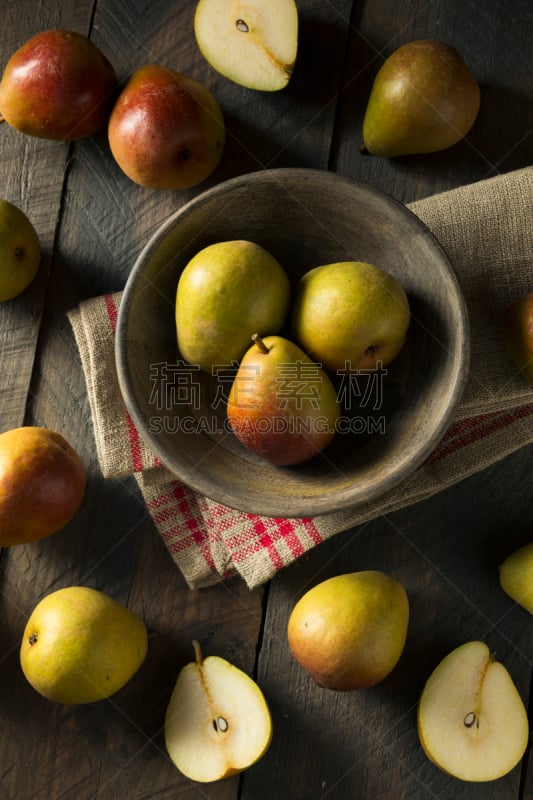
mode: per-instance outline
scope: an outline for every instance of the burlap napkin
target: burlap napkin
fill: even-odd
[[[412,204],[411,208],[441,241],[461,280],[470,314],[472,342],[471,374],[457,415],[437,448],[415,474],[385,496],[360,508],[309,519],[274,519],[237,512],[201,496],[184,486],[163,468],[140,437],[123,404],[116,376],[114,354],[114,334],[121,293],[111,294],[86,301],[69,314],[84,369],[93,420],[97,452],[103,475],[110,478],[134,474],[157,530],[190,587],[204,587],[239,573],[251,589],[269,579],[280,569],[336,533],[429,496],[490,465],[533,440],[533,392],[516,371],[502,344],[500,315],[508,303],[533,288],[533,167],[446,192]]]

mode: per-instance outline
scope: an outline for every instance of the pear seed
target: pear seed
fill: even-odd
[[[464,725],[468,728],[472,727],[477,721],[477,727],[479,727],[479,723],[476,716],[474,712],[470,712],[465,716],[464,721]]]
[[[249,27],[246,22],[242,19],[237,19],[235,24],[237,28],[240,32],[247,33],[249,32]]]
[[[226,732],[228,729],[229,725],[226,719],[220,716],[216,719],[213,719],[213,726],[215,731]]]

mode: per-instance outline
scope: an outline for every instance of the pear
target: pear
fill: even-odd
[[[36,275],[41,257],[41,248],[37,233],[32,223],[23,211],[13,204],[6,200],[0,199],[0,302],[4,302],[17,296],[24,291]]]
[[[298,46],[298,12],[295,0],[221,0],[200,0],[197,6],[194,19],[194,31],[199,49],[210,65],[223,76],[242,86],[261,91],[279,91],[287,85],[293,72]]]
[[[181,670],[166,711],[164,730],[166,748],[174,765],[187,777],[198,782],[212,782],[244,770],[260,759],[269,747],[272,734],[271,714],[261,689],[247,674],[223,658],[216,656],[203,657],[198,642],[194,642],[196,659]]]
[[[24,426],[6,431],[0,435],[0,547],[24,544],[45,538],[59,531],[75,516],[83,500],[86,487],[86,470],[80,457],[72,445],[59,433],[39,426]]]
[[[249,240],[232,240],[212,244],[199,251],[188,263],[179,277],[176,295],[176,325],[179,350],[185,360],[209,373],[215,365],[229,365],[240,360],[250,345],[250,337],[254,332],[275,334],[283,327],[290,301],[290,281],[282,266],[266,249]]]
[[[220,107],[213,93],[204,85],[188,76],[157,64],[147,64],[134,71],[117,99],[109,119],[108,138],[112,155],[123,172],[134,182],[145,187],[163,190],[181,190],[191,188],[204,181],[216,169],[223,155],[226,136],[224,120]]]
[[[53,29],[39,33],[31,38],[11,56],[4,70],[0,86],[0,112],[3,119],[20,132],[37,137],[55,140],[76,140],[91,136],[106,124],[110,111],[117,80],[114,68],[104,54],[85,36],[70,30]]]
[[[383,571],[367,570],[332,577],[316,585],[306,592],[295,605],[290,615],[287,629],[289,646],[296,660],[321,687],[339,691],[359,690],[376,684],[384,679],[395,667],[405,647],[409,617],[409,602],[404,586],[397,580]]]
[[[502,318],[504,343],[513,362],[526,382],[533,387],[533,292],[527,292],[505,308]]]
[[[500,583],[502,588],[513,600],[533,615],[533,541],[517,549],[507,557],[501,566],[499,572]]]
[[[470,782],[486,782],[496,780],[511,771],[520,761],[527,747],[529,732],[528,718],[523,702],[506,667],[498,662],[485,643],[480,641],[471,641],[460,646],[450,653],[438,664],[425,685],[419,701],[417,718],[419,739],[425,753],[434,764],[453,777]]]
[[[363,150],[377,156],[390,157],[439,151],[450,147],[466,136],[477,117],[480,105],[479,85],[458,51],[447,43],[433,40],[420,40],[405,44],[391,54],[377,73],[371,91],[363,122]]]
[[[409,303],[404,289],[396,278],[375,265],[364,262],[347,261],[315,267],[302,276],[296,288],[291,317],[292,336],[302,349],[326,368],[332,371],[368,370],[387,365],[396,357],[403,347],[410,320]]]
[[[285,466],[301,463],[319,454],[333,440],[340,414],[340,408],[335,389],[327,374],[291,341],[280,336],[261,337],[254,335],[252,344],[243,357],[229,393],[227,408],[228,423],[236,438],[251,451],[272,464]]]
[[[84,586],[73,586],[60,589],[47,595],[36,605],[27,622],[23,635],[20,652],[21,667],[26,678],[36,691],[49,700],[64,704],[84,704],[101,700],[114,694],[130,680],[141,665],[147,654],[147,629],[142,619],[107,595],[99,591]]]

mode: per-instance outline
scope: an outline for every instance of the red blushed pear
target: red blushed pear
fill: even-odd
[[[304,352],[290,341],[280,336],[268,336],[263,339],[256,334],[252,338],[254,342],[243,357],[231,388],[227,405],[228,422],[236,438],[247,448],[270,463],[284,466],[297,464],[310,459],[320,453],[334,437],[340,412],[340,407],[333,384],[319,364],[315,364]]]
[[[0,435],[0,547],[32,542],[46,537],[60,530],[72,519],[82,503],[86,485],[86,470],[78,454],[62,435],[45,428],[26,426],[7,431]]]
[[[101,51],[86,37],[76,32],[60,29],[52,29],[40,33],[31,38],[11,56],[5,68],[0,85],[0,113],[2,118],[14,128],[27,135],[54,140],[77,140],[93,135],[106,124],[110,111],[117,80],[113,66]]]
[[[133,73],[114,106],[109,122],[108,135],[111,151],[118,165],[131,180],[142,186],[157,189],[175,190],[191,188],[205,180],[220,163],[225,143],[225,124],[217,100],[208,88],[189,77],[159,65],[153,64],[140,67]]]

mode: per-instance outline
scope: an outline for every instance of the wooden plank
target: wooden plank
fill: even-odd
[[[533,647],[530,616],[512,603],[499,587],[498,567],[508,551],[530,539],[527,521],[533,498],[528,475],[533,463],[533,452],[510,457],[505,464],[473,477],[433,499],[331,538],[271,581],[258,676],[273,709],[275,735],[269,753],[244,778],[243,798],[329,797],[333,800],[374,796],[428,800],[451,797],[463,800],[517,800],[520,782],[520,767],[498,781],[476,785],[464,783],[445,775],[425,758],[416,733],[416,706],[425,681],[442,657],[455,647],[471,639],[484,639],[508,669],[527,706],[530,688]],[[295,602],[308,588],[331,576],[362,569],[381,569],[395,576],[405,585],[410,599],[411,615],[406,648],[396,669],[381,684],[366,690],[344,693],[318,688],[293,659],[286,638],[287,621]],[[519,504],[513,486],[518,482],[523,499]],[[493,496],[496,502],[487,504],[486,496]],[[299,796],[294,787],[306,787]]]
[[[180,666],[192,657],[190,639],[199,638],[206,654],[217,653],[253,673],[261,624],[263,591],[251,592],[241,583],[190,593],[152,526],[133,480],[104,481],[97,465],[84,377],[65,313],[84,298],[122,288],[135,259],[152,231],[174,210],[211,184],[245,171],[289,163],[298,152],[300,163],[326,167],[334,115],[334,105],[315,120],[317,106],[307,105],[302,84],[284,98],[274,100],[235,86],[213,72],[190,42],[194,3],[159,3],[143,9],[116,0],[97,3],[92,38],[111,57],[122,81],[139,64],[154,60],[185,71],[210,86],[220,101],[228,126],[228,144],[222,167],[200,188],[186,192],[156,192],[133,185],[113,162],[104,132],[71,147],[58,234],[51,264],[46,305],[39,340],[28,421],[60,430],[79,451],[89,471],[88,491],[81,510],[69,526],[49,540],[5,553],[0,565],[2,584],[10,601],[3,623],[11,653],[0,665],[6,683],[14,684],[13,696],[4,702],[13,726],[13,738],[3,747],[4,789],[18,798],[76,796],[83,800],[91,798],[197,796],[197,790],[173,768],[165,754],[162,732],[163,713]],[[149,658],[133,682],[111,701],[85,708],[52,708],[25,683],[18,667],[17,642],[30,609],[40,597],[58,587],[78,583],[101,589],[143,615],[157,635],[151,640]],[[333,95],[340,73],[345,27],[332,27],[327,42],[337,55],[333,81],[322,79],[315,96],[321,110]],[[237,796],[239,777],[201,789],[202,796],[228,800]],[[306,36],[316,39],[328,6],[307,3]],[[27,741],[24,774],[18,759],[23,738]],[[32,731],[26,734],[21,722],[32,714]]]
[[[0,127],[0,173],[2,177],[2,197],[20,207],[28,216],[36,228],[42,247],[42,260],[38,275],[30,287],[21,296],[0,306],[0,431],[23,425],[26,404],[34,361],[36,343],[40,325],[57,224],[60,214],[64,177],[68,161],[69,147],[67,143],[46,141],[22,135],[4,123]],[[82,2],[63,13],[59,7],[35,10],[35,3],[11,2],[3,10],[0,31],[0,64],[2,70],[12,54],[29,38],[42,30],[61,26],[87,33],[90,25],[92,3]]]
[[[530,540],[532,452],[522,453],[428,501],[332,538],[274,579],[268,590],[248,591],[240,581],[191,593],[150,522],[134,479],[104,480],[98,467],[85,381],[66,313],[82,299],[122,288],[138,253],[156,227],[191,197],[224,178],[271,166],[330,166],[351,177],[364,179],[405,200],[475,179],[487,166],[523,164],[531,139],[512,143],[531,119],[517,113],[527,89],[527,25],[511,30],[514,19],[527,14],[526,0],[513,0],[508,18],[500,7],[476,4],[476,15],[457,0],[449,3],[353,4],[347,1],[299,0],[301,32],[299,65],[288,91],[272,97],[237,87],[216,74],[200,56],[190,31],[196,1],[135,3],[124,0],[101,0],[67,9],[11,0],[0,22],[1,54],[27,32],[61,23],[87,32],[113,61],[122,82],[140,64],[155,61],[182,70],[208,85],[220,100],[228,128],[228,146],[220,169],[202,186],[188,192],[156,192],[133,185],[120,171],[109,153],[105,131],[72,147],[28,140],[0,127],[0,164],[11,199],[19,199],[34,217],[47,245],[45,267],[27,296],[0,309],[0,374],[10,390],[0,389],[0,429],[25,420],[60,429],[79,450],[89,471],[87,495],[78,516],[60,533],[42,542],[4,552],[0,561],[2,654],[0,661],[0,706],[4,727],[0,796],[16,800],[194,798],[242,800],[367,797],[526,800],[529,783],[519,799],[520,770],[489,786],[463,785],[443,775],[427,761],[418,744],[415,724],[416,704],[423,682],[442,655],[466,637],[485,637],[508,668],[527,702],[533,655],[528,616],[497,589],[496,570],[508,547]],[[479,154],[462,147],[439,156],[391,162],[360,157],[357,138],[375,56],[401,37],[452,34],[465,44],[486,81],[484,120],[476,132]],[[369,567],[387,569],[404,581],[411,599],[412,616],[406,652],[394,674],[374,690],[342,695],[317,689],[293,660],[286,641],[286,623],[293,604],[307,587],[333,573]],[[59,707],[39,697],[22,677],[17,652],[25,620],[38,599],[53,589],[76,583],[103,589],[144,617],[152,633],[148,658],[133,681],[111,700],[84,707]],[[165,754],[162,728],[165,708],[180,667],[192,658],[191,638],[199,638],[206,654],[220,654],[253,675],[258,651],[257,676],[273,711],[274,739],[266,757],[242,776],[204,787],[180,776]],[[502,54],[496,30],[514,46]],[[352,41],[343,78],[347,31]]]
[[[373,3],[357,5],[344,78],[343,99],[333,144],[332,168],[351,177],[371,184],[406,202],[487,177],[531,164],[533,157],[533,110],[531,102],[529,77],[532,65],[530,39],[533,11],[528,0],[512,2],[513,13],[504,5],[482,6],[456,2],[419,4],[413,1],[394,5],[379,0]],[[385,159],[361,154],[362,124],[373,80],[384,59],[402,44],[417,39],[440,39],[457,47],[481,86],[481,106],[478,118],[465,140],[447,150],[432,154]],[[510,36],[514,44],[504,54],[494,40],[495,30],[499,42]]]
[[[514,606],[499,588],[496,568],[510,548],[530,540],[531,504],[528,474],[533,458],[531,451],[518,454],[455,488],[416,506],[339,535],[307,555],[272,581],[257,676],[273,706],[275,734],[269,754],[243,777],[243,799],[313,797],[343,800],[347,797],[448,798],[513,800],[528,796],[529,784],[522,786],[520,766],[499,782],[479,785],[464,784],[441,773],[423,755],[416,733],[416,704],[426,678],[445,653],[470,638],[484,638],[507,666],[526,704],[530,703],[532,645],[529,616]],[[492,171],[522,166],[531,161],[531,105],[525,105],[527,73],[507,59],[501,73],[493,60],[493,49],[479,44],[491,41],[495,27],[510,24],[497,10],[480,9],[474,28],[471,8],[458,3],[394,6],[382,2],[355,6],[344,85],[332,150],[331,167],[347,176],[370,183],[405,202],[482,178]],[[293,605],[306,589],[331,575],[373,567],[393,573],[405,583],[411,599],[411,625],[406,650],[395,672],[379,686],[362,692],[341,694],[317,688],[290,656],[285,628]],[[443,154],[387,160],[359,154],[362,120],[373,77],[384,57],[397,45],[414,38],[442,38],[455,41],[483,83],[483,109],[469,144],[463,143]],[[531,60],[526,35],[519,34],[518,63]],[[497,90],[496,69],[509,89],[504,99]],[[510,128],[501,136],[500,114],[511,115]],[[515,13],[531,19],[531,11],[518,1]]]

